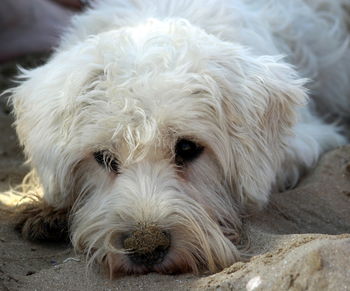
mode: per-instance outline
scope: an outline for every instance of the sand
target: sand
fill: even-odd
[[[140,276],[131,276],[109,280],[104,273],[96,269],[88,271],[85,266],[84,258],[74,253],[69,244],[34,243],[23,240],[14,230],[12,222],[7,212],[11,199],[3,193],[11,186],[17,185],[29,169],[23,165],[23,157],[11,124],[13,121],[9,113],[10,111],[4,98],[0,102],[0,247],[0,290],[250,290],[350,290],[350,146],[345,146],[325,154],[315,169],[305,177],[295,189],[272,195],[271,202],[265,210],[248,218],[245,223],[251,238],[251,246],[248,252],[253,256],[245,262],[238,262],[218,274],[196,276],[189,274],[170,276],[151,274]],[[14,63],[0,65],[0,92],[9,86],[9,79],[14,73]],[[19,60],[27,65],[38,59],[29,58]]]

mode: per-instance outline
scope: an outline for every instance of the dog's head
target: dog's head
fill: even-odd
[[[48,203],[57,207],[72,207],[71,237],[74,247],[89,254],[92,260],[106,263],[112,273],[127,273],[197,271],[203,268],[215,271],[233,263],[239,256],[234,243],[239,235],[240,225],[239,212],[248,205],[264,205],[283,157],[285,141],[295,121],[296,107],[306,100],[302,82],[292,68],[276,57],[257,57],[240,45],[220,40],[191,25],[187,21],[179,19],[163,21],[151,20],[141,26],[125,28],[96,35],[69,48],[59,49],[46,65],[23,73],[25,81],[15,89],[12,98],[15,110],[17,131],[29,159],[41,179]]]

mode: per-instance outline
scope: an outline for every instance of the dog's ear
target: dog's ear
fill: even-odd
[[[94,62],[90,61],[79,52],[79,47],[69,51],[53,56],[48,63],[40,67],[30,70],[23,69],[19,78],[20,84],[10,91],[10,100],[14,109],[16,131],[27,158],[31,165],[36,171],[44,188],[45,198],[51,205],[58,206],[68,203],[69,191],[69,183],[68,178],[81,157],[78,145],[73,148],[68,149],[67,144],[72,140],[72,133],[69,129],[73,119],[69,116],[73,114],[75,109],[73,99],[80,94],[81,89],[91,74],[87,64]]]
[[[210,73],[219,87],[219,91],[222,96],[222,109],[231,149],[230,156],[225,159],[230,160],[229,169],[224,169],[243,204],[247,204],[251,202],[262,206],[267,200],[278,171],[285,155],[287,139],[292,135],[292,127],[296,123],[298,107],[305,104],[307,99],[307,93],[304,87],[305,79],[300,78],[292,66],[282,61],[280,57],[265,56],[261,57],[255,57],[248,51],[243,48],[235,48],[226,52],[214,62]]]

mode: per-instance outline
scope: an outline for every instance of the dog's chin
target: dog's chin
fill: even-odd
[[[199,270],[197,265],[195,264],[193,260],[186,260],[186,257],[174,251],[169,253],[164,259],[161,263],[150,265],[143,264],[143,265],[133,263],[128,257],[127,255],[123,254],[108,253],[104,260],[104,264],[111,279],[120,277],[128,275],[139,275],[151,273],[155,273],[172,275],[176,274],[185,273],[198,273]]]

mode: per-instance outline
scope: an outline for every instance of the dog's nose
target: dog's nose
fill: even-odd
[[[123,244],[124,248],[129,251],[128,256],[133,263],[140,265],[150,266],[161,263],[166,255],[169,249],[170,245],[170,236],[169,232],[163,231],[158,227],[154,225],[149,225],[145,226],[142,226],[124,238]]]

